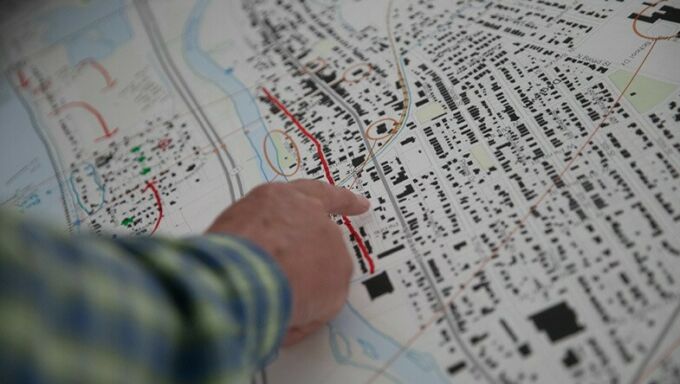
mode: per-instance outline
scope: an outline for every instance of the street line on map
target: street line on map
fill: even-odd
[[[513,228],[501,241],[499,245],[493,248],[491,254],[483,259],[481,263],[460,286],[444,307],[439,309],[435,313],[420,329],[404,343],[398,352],[394,355],[377,371],[370,377],[366,384],[372,383],[380,377],[398,357],[414,344],[417,339],[421,337],[430,326],[437,321],[446,310],[458,298],[471,282],[475,279],[477,274],[484,270],[486,267],[512,239],[517,232],[522,228],[537,208],[553,190],[556,184],[552,183],[539,197],[534,204],[531,205],[528,211],[516,224]],[[655,47],[658,40],[654,40],[644,57],[636,69],[633,75],[619,95],[609,108],[597,125],[558,175],[558,179],[562,179],[563,177],[580,157],[588,145],[590,145],[595,136],[603,126],[613,111],[619,104],[651,54]]]
[[[299,121],[285,106],[282,102],[273,95],[267,88],[263,87],[262,91],[271,103],[277,107],[296,127],[301,133],[311,141],[314,145],[326,178],[328,183],[332,185],[336,184],[330,170],[330,167],[324,154],[321,144]],[[354,227],[350,219],[346,215],[341,215],[342,221],[356,242],[362,256],[368,267],[369,274],[373,274],[375,271],[374,261],[369,253],[362,237]]]

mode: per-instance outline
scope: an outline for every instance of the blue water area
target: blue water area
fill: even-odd
[[[241,124],[246,130],[246,135],[258,158],[260,170],[265,181],[272,180],[276,175],[263,161],[264,154],[262,144],[267,136],[268,132],[262,120],[256,101],[250,91],[234,74],[232,68],[223,68],[213,60],[211,56],[201,48],[199,40],[201,21],[209,4],[209,0],[198,0],[190,13],[183,36],[183,50],[185,58],[191,68],[201,76],[220,88],[232,100]],[[266,144],[270,153],[275,154],[278,160],[277,150],[273,144],[272,140],[267,140]]]
[[[10,84],[6,76],[0,76],[0,120],[2,124],[0,131],[0,200],[3,208],[12,208],[50,220],[67,225],[58,182],[44,146],[34,129],[30,116],[31,111],[26,109]]]
[[[50,44],[64,44],[67,50],[69,59],[71,65],[76,65],[85,59],[91,58],[100,60],[110,55],[122,44],[130,40],[133,35],[126,13],[125,0],[90,0],[78,5],[71,5],[59,7],[37,16],[38,21],[46,24],[46,29],[43,38]]]
[[[397,358],[391,363],[384,374],[385,378],[396,383],[448,383],[447,379],[442,372],[433,357],[429,354],[408,349],[400,353],[402,347],[398,342],[374,327],[355,310],[350,304],[346,304],[342,311],[329,325],[330,342],[333,355],[338,363],[374,372],[381,368],[391,359],[398,354]],[[353,350],[352,346],[359,347]],[[366,364],[367,360],[371,364]]]

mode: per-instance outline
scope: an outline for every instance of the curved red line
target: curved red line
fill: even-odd
[[[158,217],[150,234],[151,235],[155,234],[155,233],[159,227],[162,220],[164,216],[162,202],[160,194],[158,190],[153,181],[147,181],[145,187],[141,192],[145,192],[150,188],[152,192],[157,206],[158,213]]]
[[[306,137],[311,140],[315,147],[327,180],[330,185],[335,185],[335,182],[332,176],[329,165],[325,157],[321,144],[310,132],[306,130],[293,114],[266,88],[263,87],[262,90],[270,102],[272,102],[278,109],[282,111],[287,118],[291,120],[296,127]],[[342,221],[349,231],[351,235],[357,243],[363,258],[368,265],[369,271],[372,275],[375,271],[375,266],[373,260],[368,251],[363,239],[354,227],[351,221],[347,216],[343,215],[342,217]]]
[[[375,265],[373,260],[368,250],[362,237],[354,227],[351,221],[347,216],[343,215],[342,218],[343,224],[346,226],[350,233],[357,243],[363,258],[367,262],[369,273],[371,274],[375,273]]]
[[[82,67],[86,65],[90,65],[94,69],[100,73],[104,79],[106,83],[105,89],[110,88],[114,86],[116,82],[111,76],[107,69],[93,58],[86,58],[80,62],[79,67],[83,68]]]
[[[58,114],[67,109],[80,108],[84,109],[95,117],[100,125],[104,133],[104,136],[96,139],[95,141],[99,141],[108,138],[112,137],[118,130],[117,128],[110,130],[106,122],[98,110],[88,103],[83,101],[77,101],[75,102],[69,102],[63,105],[56,108],[53,114]]]

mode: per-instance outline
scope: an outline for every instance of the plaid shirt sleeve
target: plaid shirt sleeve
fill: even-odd
[[[291,310],[290,288],[279,267],[263,251],[244,240],[229,236],[211,235],[180,240],[153,238],[125,238],[113,239],[90,235],[70,236],[2,212],[0,216],[0,383],[201,383],[248,382],[252,373],[268,361],[276,351],[285,331]]]

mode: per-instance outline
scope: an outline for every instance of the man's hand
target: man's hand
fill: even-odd
[[[292,290],[293,304],[291,323],[283,345],[290,345],[296,343],[322,326],[339,312],[347,297],[353,264],[343,239],[341,229],[330,218],[331,214],[356,215],[366,212],[370,205],[368,200],[345,189],[310,180],[299,180],[289,183],[272,183],[257,187],[246,196],[223,212],[209,228],[208,232],[233,234],[249,240],[263,248],[278,262],[288,279]]]

